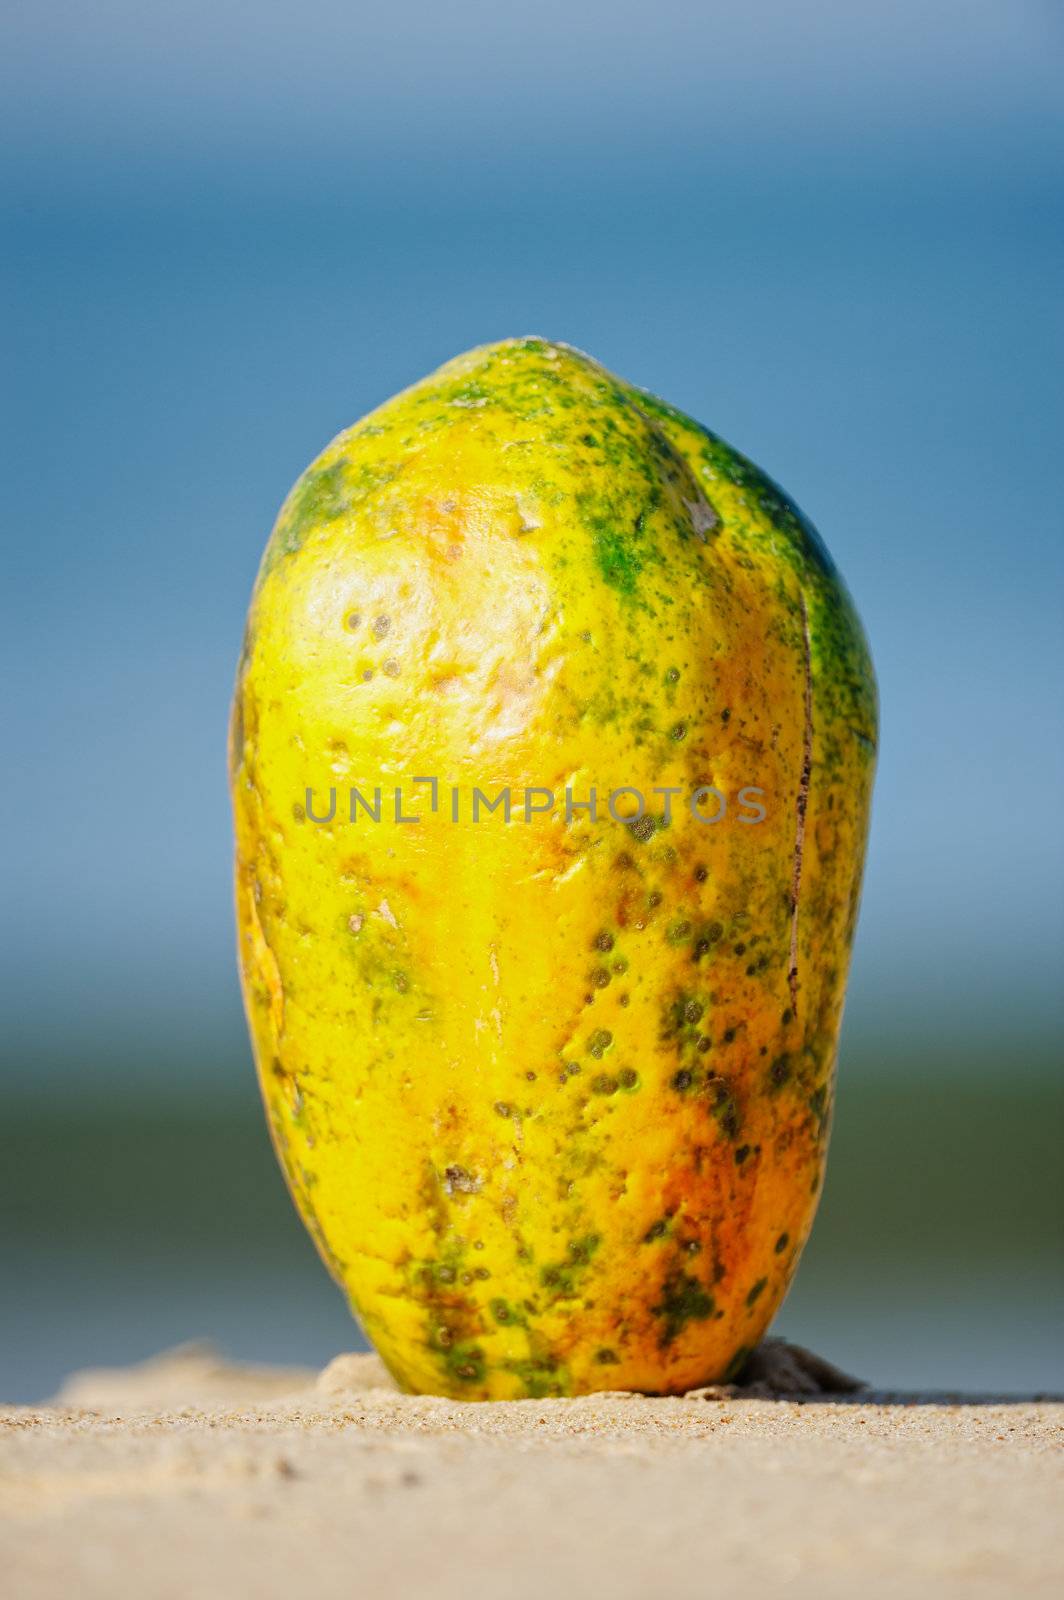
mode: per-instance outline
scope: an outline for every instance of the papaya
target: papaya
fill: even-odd
[[[843,583],[814,528],[779,487],[713,432],[568,345],[523,337],[465,353],[340,434],[293,486],[268,541],[250,607],[229,729],[239,963],[253,1049],[271,1135],[297,1208],[368,1337],[403,1388],[483,1401],[613,1390],[671,1393],[735,1376],[777,1312],[808,1234],[822,1185],[846,977],[858,910],[877,738],[876,688],[865,636]]]

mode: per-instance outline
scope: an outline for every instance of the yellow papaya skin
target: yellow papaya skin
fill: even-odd
[[[405,1389],[486,1400],[622,1389],[668,1394],[735,1375],[778,1309],[812,1222],[825,1165],[838,1035],[866,841],[876,738],[876,691],[866,642],[847,593],[812,527],[771,480],[705,428],[566,345],[519,338],[462,355],[337,437],[297,483],[281,511],[254,588],[230,731],[239,957],[246,1008],[269,1126],[297,1207],[368,1336]],[[493,801],[508,786],[514,806],[470,818],[473,787]],[[551,790],[555,809],[524,813],[524,792]]]

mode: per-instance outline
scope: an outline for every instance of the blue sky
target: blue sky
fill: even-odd
[[[847,1035],[954,1070],[972,1059],[1020,1072],[1060,1017],[1063,858],[1060,716],[1064,516],[1061,509],[1062,38],[1060,11],[1046,3],[824,4],[488,7],[191,4],[151,8],[117,3],[28,7],[10,21],[0,72],[9,125],[0,165],[4,231],[7,675],[11,772],[4,793],[14,991],[5,1032],[24,1080],[71,1081],[103,1055],[123,1082],[203,1078],[245,1054],[231,947],[223,725],[242,619],[260,549],[288,484],[336,430],[461,348],[520,331],[567,339],[702,418],[781,480],[818,525],[847,577],[871,636],[883,697],[883,755]]]

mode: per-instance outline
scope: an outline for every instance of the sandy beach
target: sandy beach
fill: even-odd
[[[746,1592],[818,1597],[1057,1595],[1064,1584],[1064,1558],[1057,1533],[1064,1478],[1064,1404],[1054,1399],[819,1393],[833,1369],[788,1366],[786,1346],[752,1390],[707,1390],[667,1400],[625,1395],[478,1405],[399,1394],[374,1356],[340,1356],[322,1372],[233,1366],[199,1346],[182,1348],[136,1368],[75,1374],[50,1406],[0,1411],[0,1555],[12,1594],[24,1600],[60,1597],[257,1597],[425,1595],[446,1600],[588,1596],[695,1596]],[[782,1397],[771,1390],[782,1381],[807,1391]]]

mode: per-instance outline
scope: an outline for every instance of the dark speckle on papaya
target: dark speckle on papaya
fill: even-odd
[[[747,1307],[751,1307],[755,1304],[767,1285],[767,1279],[762,1277],[753,1284],[746,1297],[746,1303]]]
[[[482,1352],[468,1353],[463,1361],[452,1366],[455,1376],[464,1381],[473,1381],[482,1382],[485,1374],[485,1362]]]
[[[706,1081],[705,1090],[709,1097],[709,1109],[725,1136],[731,1139],[735,1139],[741,1130],[742,1120],[734,1093],[726,1081],[720,1077],[712,1077]]]
[[[768,1076],[770,1087],[776,1089],[783,1087],[790,1079],[792,1072],[792,1064],[788,1055],[781,1055],[773,1061],[769,1069]]]
[[[775,1243],[774,1250],[776,1254],[782,1254],[789,1242],[789,1234],[785,1231],[779,1235]]]

